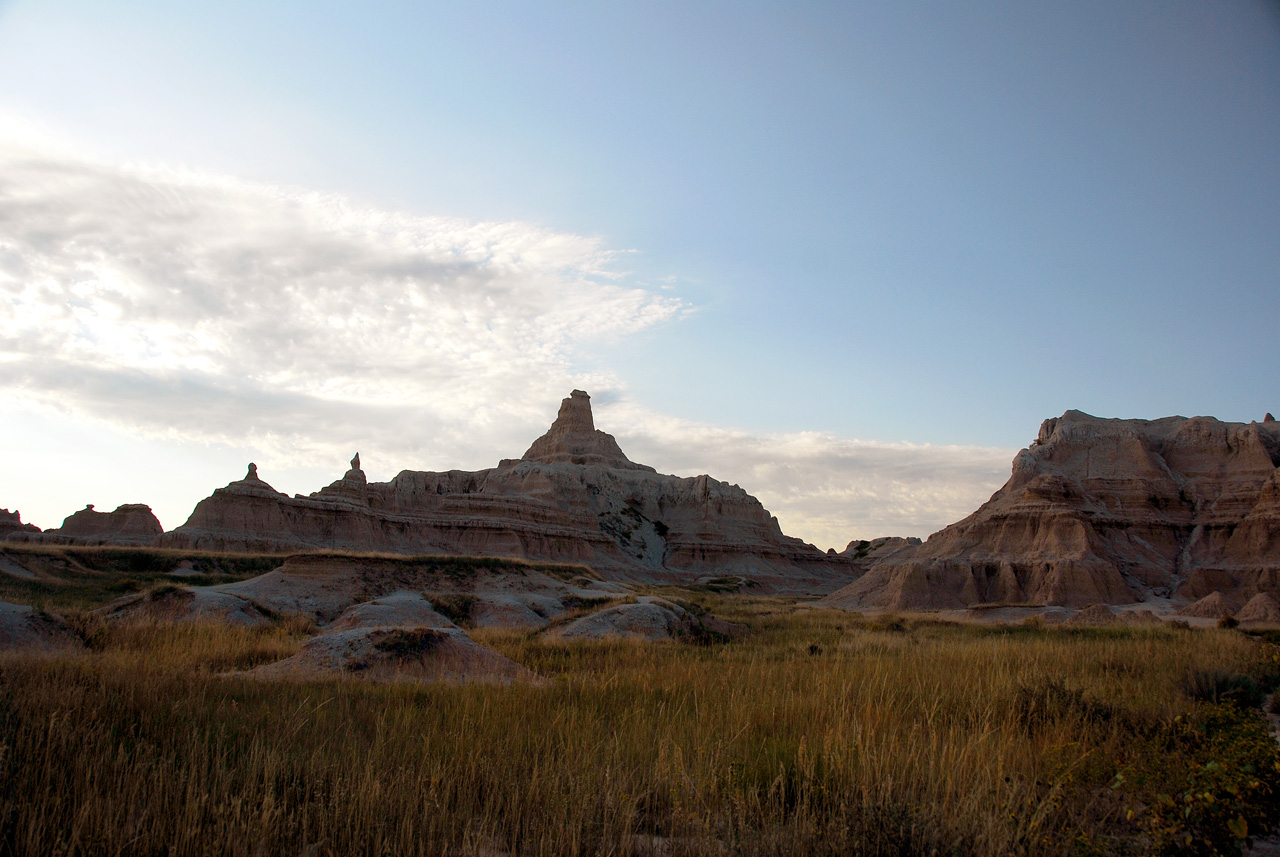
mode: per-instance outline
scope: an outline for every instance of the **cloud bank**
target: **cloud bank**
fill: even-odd
[[[841,549],[852,539],[892,535],[923,537],[971,513],[1007,479],[1015,450],[983,447],[897,443],[844,439],[825,433],[813,432],[761,435],[681,420],[648,412],[633,404],[624,402],[598,409],[597,425],[618,426],[617,436],[630,458],[682,475],[709,474],[737,483],[758,497],[779,519],[785,531],[819,545]]]
[[[545,428],[560,399],[576,386],[604,396],[597,423],[619,436],[632,458],[678,473],[709,472],[760,495],[792,534],[839,546],[856,535],[926,532],[970,512],[1003,479],[1012,451],[868,443],[809,433],[762,437],[663,417],[626,400],[624,379],[611,369],[579,366],[576,347],[674,321],[692,309],[678,298],[630,285],[602,241],[525,223],[478,222],[376,210],[339,197],[149,166],[115,164],[42,146],[0,141],[0,394],[66,413],[69,419],[105,422],[143,435],[256,448],[268,467],[343,462],[357,447],[416,468],[482,467],[518,454]]]

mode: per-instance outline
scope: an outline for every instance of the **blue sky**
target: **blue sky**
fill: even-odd
[[[1207,414],[1243,422],[1280,409],[1280,225],[1280,11],[1265,2],[1137,3],[546,4],[131,3],[0,0],[0,115],[23,154],[3,163],[0,249],[8,247],[7,385],[16,416],[5,429],[8,448],[106,444],[51,491],[33,464],[0,498],[48,527],[83,503],[152,502],[167,527],[252,456],[289,491],[310,491],[337,475],[355,443],[377,479],[404,467],[489,466],[524,449],[571,386],[593,385],[598,421],[637,459],[682,475],[706,471],[758,494],[790,531],[828,546],[885,533],[924,535],[973,508],[1007,476],[1008,460],[1046,418],[1070,408],[1123,417]],[[245,337],[269,344],[273,317],[234,331],[213,303],[321,289],[329,317],[399,300],[381,255],[465,235],[491,249],[456,255],[477,266],[518,246],[526,253],[480,299],[471,273],[435,279],[438,318],[415,322],[400,342],[363,347],[408,310],[376,314],[325,357],[327,381],[299,369],[319,352],[289,352],[315,325],[249,360],[226,358]],[[160,353],[144,294],[194,287],[205,276],[191,307],[208,348]],[[433,426],[417,440],[331,425],[331,402],[408,409],[384,424]],[[219,252],[178,230],[164,241],[165,265],[132,266],[121,247],[142,256],[173,213],[154,204],[169,193],[185,199],[189,225],[219,237]],[[71,287],[83,277],[131,296],[87,330],[31,320],[95,304]],[[192,473],[183,491],[127,465],[142,450],[172,458],[168,472]],[[232,247],[246,257],[293,259],[278,277],[240,281]],[[164,414],[181,387],[186,408],[227,414],[217,430]],[[448,380],[396,386],[385,380],[402,365]],[[300,245],[337,272],[332,282],[308,279]],[[366,219],[333,239],[336,198]],[[137,354],[109,340],[123,329],[152,344]],[[96,244],[75,231],[91,210],[102,220]],[[50,219],[35,233],[36,216],[17,202],[38,197]],[[263,302],[262,312],[305,312],[292,304]],[[91,493],[64,483],[101,474]],[[71,179],[93,163],[92,188]],[[523,307],[523,328],[501,313]]]

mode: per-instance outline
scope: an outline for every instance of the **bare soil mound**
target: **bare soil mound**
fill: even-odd
[[[1246,603],[1235,617],[1242,623],[1280,625],[1280,603],[1272,593],[1259,593]]]
[[[109,604],[103,611],[111,619],[137,619],[142,618],[161,621],[219,621],[241,626],[253,627],[273,624],[275,617],[267,610],[250,600],[235,594],[213,588],[187,587],[165,585],[144,594],[125,597]]]
[[[20,650],[31,651],[51,651],[56,649],[80,647],[81,643],[66,627],[59,618],[36,610],[29,606],[0,602],[0,651]]]
[[[1220,592],[1215,591],[1178,610],[1176,615],[1186,617],[1216,619],[1234,616],[1236,609],[1236,605]]]
[[[318,680],[337,677],[349,677],[382,682],[428,682],[443,681],[509,683],[515,681],[538,681],[535,674],[505,657],[474,642],[460,629],[372,627],[332,631],[318,635],[305,644],[302,651],[290,658],[250,670],[246,675],[269,680]]]
[[[335,621],[351,606],[397,593],[425,593],[430,603],[450,608],[437,610],[458,624],[481,627],[543,628],[553,619],[584,604],[616,598],[616,586],[582,576],[571,576],[569,582],[536,565],[507,561],[488,562],[452,557],[427,557],[407,558],[341,555],[300,555],[290,557],[276,570],[245,581],[211,588],[240,597],[280,614],[300,613],[325,626]]]
[[[651,596],[642,596],[634,603],[615,605],[579,618],[549,632],[548,636],[560,639],[598,639],[614,637],[648,640],[726,641],[745,635],[746,627],[708,615],[697,615],[670,600]]]
[[[380,627],[417,627],[437,630],[454,629],[458,627],[446,617],[435,611],[431,602],[418,593],[401,591],[352,606],[327,628],[328,632]]]

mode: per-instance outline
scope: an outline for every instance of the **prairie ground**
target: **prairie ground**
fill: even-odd
[[[753,630],[746,639],[715,645],[551,641],[523,631],[475,630],[472,637],[545,677],[543,685],[379,685],[353,678],[307,684],[273,684],[226,675],[295,653],[315,627],[296,621],[257,631],[214,625],[104,624],[89,613],[67,611],[89,646],[81,653],[0,658],[0,854],[522,854],[1230,854],[1280,820],[1280,758],[1259,706],[1280,680],[1278,649],[1261,636],[1219,629],[993,627],[800,609],[787,600],[687,591],[680,594]]]

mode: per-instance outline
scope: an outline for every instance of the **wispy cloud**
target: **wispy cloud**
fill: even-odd
[[[0,141],[0,392],[80,419],[102,421],[142,434],[260,449],[265,465],[296,466],[344,460],[358,447],[410,467],[481,467],[520,453],[545,428],[559,401],[574,386],[599,394],[598,425],[617,434],[631,458],[686,476],[704,472],[739,483],[766,502],[787,531],[826,546],[881,534],[924,534],[968,513],[1003,480],[1012,451],[865,442],[812,433],[762,436],[667,418],[627,400],[624,380],[608,368],[581,367],[574,357],[579,344],[670,322],[691,309],[667,289],[653,291],[629,285],[602,241],[525,223],[479,222],[375,210],[345,198],[149,166],[114,164],[51,146]]]
[[[457,453],[457,446],[524,437],[568,387],[593,378],[573,368],[574,345],[586,340],[617,336],[671,319],[688,309],[679,299],[624,285],[613,271],[614,256],[599,241],[527,224],[416,216],[361,207],[347,199],[163,169],[121,166],[11,144],[0,150],[0,383],[9,393],[56,401],[91,416],[128,420],[143,430],[202,434],[216,440],[265,445],[282,457],[320,437],[344,447],[371,429]],[[604,372],[593,379],[611,387],[618,382]]]

